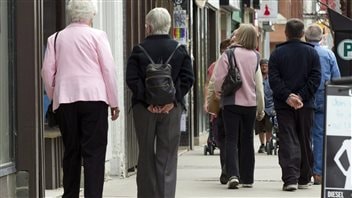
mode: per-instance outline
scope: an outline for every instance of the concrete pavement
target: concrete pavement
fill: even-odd
[[[218,150],[215,150],[215,154],[212,156],[203,156],[203,147],[196,147],[195,150],[184,152],[180,154],[178,166],[178,175],[176,197],[181,198],[201,198],[212,197],[216,198],[237,197],[259,197],[264,198],[281,197],[303,197],[316,198],[320,197],[321,186],[314,185],[309,189],[301,190],[297,190],[294,192],[288,192],[282,191],[281,172],[278,163],[277,156],[271,156],[264,154],[256,154],[255,182],[253,188],[241,188],[232,190],[227,189],[227,185],[221,185],[219,181],[220,172],[219,157]],[[104,192],[104,197],[108,198],[119,197],[136,197],[136,188],[135,175],[125,179],[113,178],[105,183]]]
[[[227,189],[227,185],[221,185],[219,181],[220,172],[219,151],[217,148],[214,155],[203,155],[203,147],[200,146],[191,151],[180,151],[178,166],[178,175],[176,197],[181,198],[203,198],[212,197],[216,198],[237,197],[259,197],[263,198],[284,197],[301,197],[318,198],[320,197],[321,189],[321,185],[315,185],[308,189],[302,190],[297,190],[293,192],[288,192],[282,191],[281,173],[281,169],[279,168],[277,156],[273,155],[260,154],[256,153],[255,182],[252,188]],[[116,177],[108,178],[104,187],[104,198],[127,197],[136,197],[136,174],[124,179]],[[62,193],[62,189],[46,191],[46,197],[58,197]],[[259,143],[255,140],[256,151]],[[257,141],[259,137],[255,137]]]

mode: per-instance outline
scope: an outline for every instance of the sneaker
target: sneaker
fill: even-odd
[[[293,191],[297,190],[297,184],[287,184],[289,185],[284,185],[283,187],[283,191]]]
[[[228,180],[227,175],[222,173],[223,174],[221,174],[219,179],[221,184],[227,184],[228,182]]]
[[[245,188],[252,188],[253,186],[253,184],[242,184],[242,187]]]
[[[298,184],[298,189],[307,189],[313,184],[309,182],[310,183],[304,184]]]
[[[320,175],[313,174],[315,175],[313,175],[314,183],[312,184],[317,185],[321,185],[321,181],[322,179]]]
[[[258,153],[264,153],[266,149],[264,144],[260,144],[262,145],[259,147]]]
[[[238,189],[239,180],[238,179],[236,176],[233,176],[229,178],[228,183],[228,189]]]

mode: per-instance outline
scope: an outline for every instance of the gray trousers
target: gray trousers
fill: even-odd
[[[141,104],[136,104],[133,108],[133,115],[135,124],[135,128],[138,141],[139,153],[137,171],[137,196],[140,198],[171,198],[175,197],[177,170],[178,149],[180,136],[180,122],[182,107],[179,105],[170,111],[169,114],[157,114],[149,112],[146,107]]]

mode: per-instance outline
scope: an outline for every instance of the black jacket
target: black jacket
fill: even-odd
[[[141,49],[137,46],[135,46],[132,51],[127,63],[126,76],[126,82],[128,86],[131,90],[133,94],[132,99],[132,105],[138,103],[142,103],[146,106],[150,105],[145,102],[145,87],[146,67],[150,62],[146,56]],[[176,99],[178,103],[184,104],[183,99],[192,86],[194,81],[194,77],[191,59],[187,51],[185,46],[180,46],[177,50],[172,58],[169,63],[172,67],[172,77],[176,90]],[[161,61],[166,62],[166,61],[177,46],[178,42],[174,40],[168,35],[152,35],[145,38],[143,42],[140,43],[146,50],[155,63],[160,63]]]
[[[276,109],[291,108],[286,102],[287,99],[290,93],[298,94],[303,98],[304,107],[314,108],[314,95],[320,83],[321,75],[321,68],[319,58],[319,56],[315,50],[313,45],[306,43],[296,39],[293,39],[279,45],[277,47],[270,56],[269,63],[269,80],[270,86],[273,92],[274,104]]]

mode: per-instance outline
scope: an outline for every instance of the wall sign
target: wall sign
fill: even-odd
[[[350,39],[345,39],[341,41],[338,45],[337,50],[338,54],[342,59],[347,60],[352,60],[352,40]]]
[[[258,13],[258,20],[262,20],[260,21],[267,20],[265,21],[272,20],[276,20],[278,15],[278,1],[276,0],[263,0],[261,1],[260,10],[259,9],[257,13]]]

